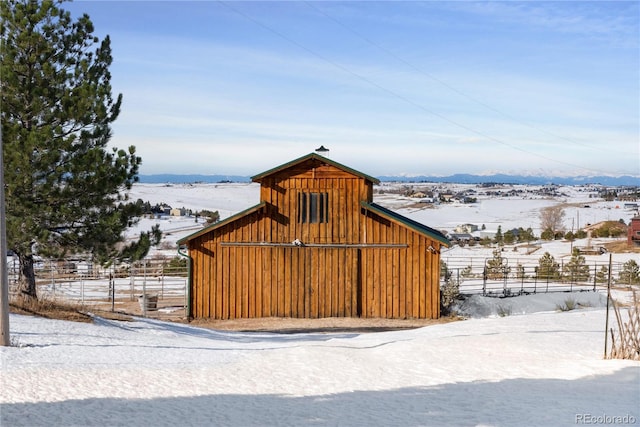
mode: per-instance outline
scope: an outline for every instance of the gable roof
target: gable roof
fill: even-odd
[[[252,213],[257,212],[266,206],[266,202],[262,202],[258,204],[248,208],[229,217],[224,220],[214,223],[199,230],[198,231],[180,239],[176,242],[179,246],[187,242],[207,233],[212,230],[216,229]]]
[[[252,181],[257,182],[269,176],[310,160],[315,160],[325,164],[327,164],[354,175],[369,181],[375,184],[380,184],[378,179],[353,169],[316,153],[311,153],[283,164],[251,177]]]
[[[370,203],[363,201],[360,205],[365,209],[375,213],[387,219],[400,224],[417,232],[438,241],[447,247],[451,247],[451,242],[447,239],[445,235],[438,231],[425,225],[411,219],[403,216],[391,210],[374,203]]]

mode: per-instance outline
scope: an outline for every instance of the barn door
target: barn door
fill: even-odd
[[[310,318],[333,317],[353,317],[358,316],[360,312],[359,261],[358,250],[354,248],[337,248],[325,247],[317,248],[303,248],[304,255],[301,260],[304,264],[304,290],[303,294],[304,302],[304,317]]]

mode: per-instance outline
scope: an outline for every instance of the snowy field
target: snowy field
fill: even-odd
[[[288,334],[223,332],[141,318],[128,322],[96,318],[93,325],[15,315],[10,316],[13,347],[0,348],[0,426],[474,426],[497,426],[640,425],[640,362],[604,359],[606,297],[600,292],[531,295],[505,299],[472,296],[458,307],[467,320],[402,331],[367,333],[308,333]],[[621,209],[619,203],[596,201],[568,187],[566,199],[526,198],[486,198],[473,205],[452,204],[420,209],[406,207],[411,201],[387,194],[376,194],[376,201],[432,227],[449,231],[459,223],[486,224],[487,228],[532,227],[538,235],[539,208],[557,203],[576,204],[567,211],[567,227],[580,216],[581,223],[623,219],[627,222],[635,213]],[[132,198],[190,209],[219,210],[223,219],[260,201],[257,184],[134,185]],[[159,222],[165,234],[165,247],[202,226],[191,217],[144,220],[132,234]],[[545,243],[541,249],[561,258],[570,252],[568,242]],[[469,256],[469,248],[453,248],[442,257]],[[570,298],[576,302],[577,310],[561,312],[558,308]],[[640,258],[637,254],[615,254],[618,261]],[[628,301],[629,292],[616,291],[615,298]],[[609,254],[594,256],[606,261]],[[171,256],[176,249],[164,249]],[[590,208],[578,207],[589,202]]]
[[[589,307],[563,313],[554,309],[554,294],[523,297],[517,311],[539,309],[524,315],[477,318],[411,330],[371,333],[311,333],[289,334],[223,332],[140,318],[128,323],[97,318],[94,324],[76,323],[15,315],[10,316],[15,346],[1,349],[2,364],[0,426],[441,426],[564,426],[586,424],[639,424],[640,416],[640,366],[639,362],[603,359],[605,309],[595,300],[582,302]],[[495,303],[496,299],[483,303],[479,296],[476,307]]]
[[[374,202],[395,210],[403,215],[441,231],[452,232],[457,225],[470,223],[486,227],[487,231],[496,231],[500,225],[503,233],[509,229],[521,227],[526,228],[531,227],[535,235],[540,236],[540,209],[550,206],[563,205],[565,212],[564,223],[566,230],[578,230],[586,225],[608,220],[628,222],[639,211],[624,208],[624,203],[619,201],[606,201],[599,199],[594,191],[588,191],[581,187],[557,187],[558,197],[539,196],[532,193],[542,187],[520,185],[483,189],[471,184],[429,184],[383,183],[374,187]],[[130,194],[132,200],[140,199],[155,204],[165,203],[175,208],[184,208],[196,211],[205,209],[219,212],[221,220],[259,203],[259,183],[221,183],[212,184],[135,184]],[[483,191],[501,191],[505,193],[511,190],[522,191],[520,196],[493,196],[477,194],[477,203],[465,204],[459,202],[436,204],[416,204],[420,201],[391,192],[405,187],[412,187],[416,190],[427,188],[437,192],[447,190],[455,192],[473,189],[479,193]],[[158,223],[167,234],[167,242],[172,242],[201,228],[202,224],[196,223],[194,217],[164,217],[160,219],[144,219],[131,232],[132,237]]]

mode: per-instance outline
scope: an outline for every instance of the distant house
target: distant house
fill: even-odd
[[[169,215],[172,216],[182,216],[186,215],[186,209],[182,208],[172,208],[171,210],[170,208]]]
[[[631,222],[627,230],[628,246],[640,246],[640,216],[636,216],[630,220]]]
[[[639,206],[638,203],[624,203],[623,207],[624,209],[628,209],[637,210]]]
[[[187,247],[191,262],[188,298],[189,317],[227,319],[277,316],[300,318],[339,317],[390,318],[438,318],[440,314],[440,250],[451,245],[449,240],[440,232],[372,202],[373,186],[378,180],[318,154],[312,153],[252,177],[252,181],[260,183],[260,199],[258,204],[182,239],[178,243]]]
[[[478,230],[478,226],[474,224],[464,224],[456,226],[455,231],[457,233],[472,233]]]

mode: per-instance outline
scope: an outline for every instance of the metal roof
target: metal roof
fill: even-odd
[[[391,210],[374,203],[369,203],[364,201],[360,203],[364,208],[395,222],[400,224],[440,242],[445,246],[450,247],[451,243],[444,234],[439,231],[406,217],[399,214]]]
[[[205,227],[200,230],[185,237],[177,241],[177,245],[181,245],[185,243],[209,232],[225,225],[243,217],[250,214],[258,211],[266,206],[266,202],[262,202],[235,214],[223,220]]]

